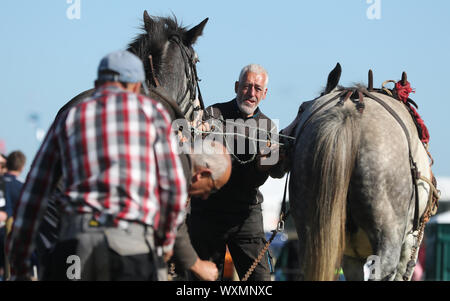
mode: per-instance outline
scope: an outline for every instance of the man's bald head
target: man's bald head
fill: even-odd
[[[203,197],[201,198],[206,199],[212,191],[218,190],[224,186],[229,180],[231,173],[231,159],[226,148],[220,143],[215,141],[201,140],[196,142],[194,148],[195,152],[191,155],[193,166],[193,177],[191,187],[188,193],[192,196]]]

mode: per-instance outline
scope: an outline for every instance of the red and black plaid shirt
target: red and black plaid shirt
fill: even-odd
[[[170,117],[161,104],[144,96],[126,92],[115,86],[109,86],[98,89],[93,96],[72,108],[55,120],[33,162],[16,209],[14,227],[7,243],[7,251],[16,276],[27,272],[26,259],[30,257],[38,227],[46,208],[49,195],[55,188],[57,180],[62,176],[64,180],[63,207],[65,212],[93,213],[98,212],[114,216],[117,222],[130,221],[146,224],[165,234],[163,246],[170,249],[174,243],[177,226],[181,223],[187,195],[186,182],[178,155],[178,148],[175,136],[172,131]]]

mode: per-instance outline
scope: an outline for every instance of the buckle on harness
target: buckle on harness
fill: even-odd
[[[285,222],[282,220],[281,219],[277,225],[277,232],[284,232],[285,226]]]

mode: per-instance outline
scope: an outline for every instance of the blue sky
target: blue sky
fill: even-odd
[[[204,33],[195,46],[200,58],[198,68],[203,96],[207,105],[234,98],[234,83],[242,67],[249,63],[259,63],[266,67],[270,76],[268,98],[262,102],[262,110],[273,119],[278,119],[281,127],[288,125],[293,119],[301,103],[316,97],[325,84],[328,73],[339,61],[343,69],[341,84],[349,85],[355,82],[366,82],[368,68],[374,69],[374,85],[379,88],[383,81],[390,79],[399,80],[402,71],[407,71],[410,82],[417,92],[411,96],[419,105],[419,111],[429,128],[431,136],[430,150],[435,160],[434,171],[437,176],[450,176],[449,131],[448,121],[450,111],[449,88],[450,52],[450,1],[381,0],[380,19],[369,19],[366,12],[375,0],[369,0],[252,1],[202,1],[198,0],[130,1],[81,0],[80,19],[69,19],[65,13],[71,4],[64,0],[31,1],[17,0],[1,0],[0,5],[0,88],[0,139],[6,144],[6,153],[16,149],[23,150],[29,159],[28,167],[39,146],[35,133],[36,126],[46,130],[60,107],[81,91],[91,88],[96,75],[96,68],[101,57],[111,51],[124,48],[139,33],[144,9],[152,15],[165,16],[173,14],[186,26],[192,26],[209,17]],[[29,122],[32,113],[39,117],[36,124]]]

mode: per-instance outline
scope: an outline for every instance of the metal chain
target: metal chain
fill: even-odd
[[[278,230],[274,230],[271,232],[273,232],[271,237],[259,254],[259,255],[247,272],[244,277],[241,281],[247,281],[248,279],[256,268],[259,263],[268,249],[273,240],[278,232]]]
[[[279,222],[276,229],[272,231],[272,235],[269,240],[261,251],[258,256],[255,260],[252,265],[247,272],[242,280],[243,281],[247,281],[250,276],[256,268],[259,263],[264,255],[267,251],[271,243],[272,243],[278,232],[283,232],[285,228],[285,223],[287,218],[288,218],[290,211],[286,212],[286,199],[289,180],[289,172],[286,177],[286,181],[285,185],[283,198],[280,216],[279,218]]]
[[[170,264],[168,273],[170,277],[174,278],[176,275],[175,269],[176,269],[175,263],[171,262]]]
[[[424,216],[424,217],[421,222],[420,225],[418,232],[417,240],[415,245],[413,245],[411,254],[410,259],[407,264],[406,272],[403,276],[403,281],[408,281],[411,276],[412,276],[413,270],[416,265],[416,260],[417,254],[422,242],[425,227],[426,223],[425,220],[429,218],[430,214],[430,210],[428,209]]]
[[[437,204],[440,197],[440,191],[436,189],[435,185],[431,181],[426,178],[422,176],[418,179],[422,180],[428,184],[430,188],[429,198],[428,200],[426,209],[421,220],[416,240],[416,244],[413,245],[411,253],[409,262],[407,264],[407,270],[403,276],[403,280],[408,281],[412,275],[414,267],[416,266],[416,262],[417,254],[420,248],[423,238],[425,227],[431,217],[436,214]]]

